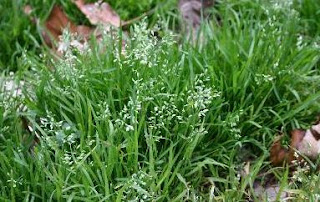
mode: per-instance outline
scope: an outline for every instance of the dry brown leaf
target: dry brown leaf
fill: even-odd
[[[45,24],[46,30],[42,31],[42,35],[45,42],[48,46],[55,49],[56,48],[54,45],[53,41],[58,41],[57,47],[58,53],[59,54],[63,51],[60,51],[63,50],[63,45],[64,44],[59,41],[64,29],[69,29],[69,30],[72,34],[76,34],[81,38],[84,40],[84,41],[78,41],[78,43],[84,45],[85,40],[87,40],[91,34],[92,32],[93,34],[94,29],[90,27],[82,25],[76,25],[70,21],[62,9],[58,6],[54,6],[48,18],[45,22]],[[81,47],[83,46],[78,46]]]
[[[42,35],[45,42],[49,47],[53,47],[53,45],[52,40],[59,41],[59,38],[62,34],[64,29],[69,29],[71,33],[76,34],[81,38],[87,40],[94,30],[95,29],[84,25],[76,25],[70,21],[60,6],[54,6],[51,11],[49,16],[44,23],[44,27],[47,29],[42,31]],[[30,5],[26,5],[24,8],[24,13],[32,18],[30,19],[35,23],[40,20],[36,18],[29,16],[31,15],[32,11],[32,7]]]
[[[180,0],[179,3],[179,8],[183,18],[188,24],[188,25],[193,27],[195,30],[200,25],[201,19],[201,13],[202,5],[201,1],[197,0]]]
[[[270,150],[270,159],[271,163],[275,166],[281,166],[284,162],[288,162],[289,150],[284,148],[281,144],[280,139],[277,139],[273,144]]]
[[[102,3],[98,2],[94,3],[85,4],[84,0],[74,0],[74,2],[80,10],[88,19],[92,25],[96,25],[100,24],[107,25],[112,25],[116,27],[120,27],[121,21],[119,15],[111,8],[109,4],[104,2]]]
[[[313,126],[309,129],[306,131],[304,131],[304,135],[302,139],[301,137],[300,143],[299,141],[297,141],[296,146],[298,152],[308,157],[313,160],[315,160],[318,156],[320,152],[320,141],[316,139],[320,131],[320,128],[316,130],[314,130],[314,127],[318,126],[316,125],[314,126]]]
[[[59,55],[63,54],[69,45],[78,49],[81,53],[86,49],[88,44],[86,42],[91,35],[95,37],[99,40],[101,39],[102,32],[107,31],[110,35],[114,34],[114,30],[110,29],[110,24],[120,26],[120,19],[118,15],[110,8],[110,6],[104,3],[98,5],[92,4],[84,4],[82,0],[75,1],[81,10],[85,12],[89,12],[89,18],[94,25],[100,23],[104,25],[101,30],[94,27],[90,27],[83,25],[76,25],[71,21],[69,20],[67,16],[64,12],[61,7],[55,5],[51,11],[48,18],[44,23],[45,29],[42,29],[42,36],[46,44],[55,51],[55,53]],[[65,29],[68,29],[73,36],[72,41],[66,43],[60,40],[61,37]],[[37,18],[33,18],[29,15],[33,12],[31,6],[26,6],[23,11],[32,18],[30,19],[35,19],[34,22],[39,21]],[[96,16],[91,16],[90,13],[92,11],[98,15]],[[122,42],[125,43],[125,41]]]
[[[194,35],[192,36],[196,36],[196,32],[198,31],[201,21],[201,12],[205,9],[210,7],[214,5],[215,0],[180,0],[178,6],[181,14],[183,18],[187,25],[186,26],[186,30],[189,35],[192,34]]]
[[[76,33],[80,34],[84,39],[88,39],[92,33],[93,33],[94,29],[90,27],[82,25],[78,25],[76,28]]]
[[[84,51],[87,46],[86,41],[95,30],[95,29],[87,26],[81,25],[76,25],[70,21],[60,6],[54,6],[51,11],[48,17],[44,23],[44,28],[41,33],[44,41],[47,45],[51,48],[60,56],[66,48],[67,44],[60,40],[62,34],[65,29],[69,29],[73,36],[77,36],[77,40],[74,40],[69,44],[76,48],[80,51]],[[33,23],[40,22],[35,16],[31,16],[32,12],[32,7],[29,5],[25,5],[24,10],[25,14],[29,16]]]
[[[45,26],[55,40],[58,40],[60,35],[62,35],[63,31],[65,28],[69,28],[72,33],[76,32],[76,25],[75,25],[71,22],[63,11],[59,6],[54,6],[48,18],[45,22]]]
[[[290,148],[286,149],[282,146],[280,142],[281,138],[277,138],[274,142],[270,150],[270,159],[271,163],[275,166],[280,166],[285,162],[290,163],[294,160],[300,160],[301,158],[299,154],[301,154],[311,159],[316,159],[320,153],[320,123],[312,126],[309,130],[304,130],[296,129],[291,132],[291,139]]]

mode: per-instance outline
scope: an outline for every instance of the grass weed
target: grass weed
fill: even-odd
[[[91,48],[81,53],[70,47],[61,60],[52,60],[44,50],[39,56],[32,51],[21,51],[21,57],[16,59],[18,71],[13,74],[3,70],[0,85],[0,200],[5,201],[197,201],[236,201],[254,198],[253,183],[263,169],[277,174],[283,190],[290,192],[297,201],[303,199],[318,200],[318,174],[312,171],[308,176],[301,168],[290,181],[287,169],[275,169],[268,165],[268,149],[275,135],[281,131],[285,132],[297,127],[307,127],[319,112],[319,40],[315,15],[306,11],[319,5],[317,0],[299,1],[264,1],[230,0],[220,2],[211,12],[222,21],[208,21],[201,28],[202,41],[191,45],[186,38],[180,45],[176,41],[176,36],[168,30],[165,22],[149,30],[145,20],[132,27],[132,38],[127,44],[123,55],[121,37],[104,36],[103,41],[90,40]],[[246,177],[239,176],[247,158],[256,159],[251,162],[251,173]],[[150,33],[160,28],[164,30],[160,39]],[[15,82],[17,87],[8,89],[8,82]],[[28,131],[24,126],[23,118],[28,121]],[[41,140],[37,145],[32,141],[35,137]],[[23,94],[15,93],[21,89]]]

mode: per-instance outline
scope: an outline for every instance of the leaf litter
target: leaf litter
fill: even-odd
[[[284,137],[284,135],[277,136],[274,141],[270,149],[270,161],[272,165],[277,167],[281,167],[285,166],[289,164],[290,177],[290,181],[295,181],[295,173],[300,173],[299,169],[308,171],[310,168],[309,164],[317,159],[320,153],[320,122],[319,120],[309,128],[305,130],[299,129],[295,129],[291,131],[290,136],[290,143],[289,148],[285,148],[281,143],[281,141]],[[281,190],[281,186],[278,181],[273,174],[262,173],[261,175],[265,175],[264,181],[256,179],[253,185],[253,189],[256,196],[260,199],[266,199],[269,201],[273,201],[282,200],[280,201],[290,200],[290,196],[289,192],[285,190]],[[247,166],[245,169],[245,173],[249,173]]]
[[[215,0],[179,0],[179,5],[178,5],[182,18],[185,23],[185,31],[187,35],[187,37],[192,37],[193,41],[195,41],[197,37],[200,27],[201,23],[203,19],[201,18],[205,18],[209,16],[208,15],[205,11],[209,8],[213,7],[215,3]]]
[[[44,41],[46,45],[56,51],[59,56],[64,51],[66,44],[61,40],[64,30],[68,30],[73,35],[77,36],[77,40],[73,40],[71,43],[75,44],[75,47],[81,50],[86,46],[86,42],[92,34],[95,38],[100,39],[101,37],[101,31],[113,34],[111,27],[120,28],[121,20],[118,14],[111,8],[109,4],[101,1],[94,3],[85,4],[83,0],[75,0],[73,2],[86,17],[93,26],[79,25],[74,24],[67,16],[61,7],[56,5],[53,7],[49,15],[44,24],[41,34]],[[32,7],[28,5],[24,7],[25,14],[31,16],[32,12]],[[36,18],[30,18],[34,22],[40,21]]]
[[[138,20],[145,16],[154,12],[156,10],[153,9],[134,19],[126,21],[122,21],[118,13],[113,10],[109,4],[100,0],[94,3],[87,3],[83,0],[71,0],[86,17],[93,26],[79,25],[74,24],[67,16],[61,7],[57,5],[53,7],[47,19],[44,23],[43,30],[41,34],[44,41],[47,46],[55,50],[63,50],[64,44],[58,44],[63,43],[60,39],[63,33],[63,30],[68,29],[70,33],[78,36],[80,44],[83,44],[92,36],[99,39],[101,36],[101,30],[97,29],[98,24],[102,29],[103,31],[112,32],[110,31],[112,27],[116,28],[120,28]],[[202,21],[202,17],[206,17],[208,16],[205,10],[215,5],[215,0],[179,0],[178,6],[183,19],[182,25],[185,29],[187,36],[192,36],[194,42],[197,37],[197,35]],[[32,8],[30,5],[26,5],[23,10],[28,16],[32,16]],[[30,19],[35,23],[40,21],[37,18],[34,17]],[[125,36],[128,33],[124,32]]]
[[[116,27],[120,27],[121,23],[121,21],[120,17],[111,7],[108,3],[100,1],[93,3],[85,4],[84,0],[75,0],[74,2],[76,5],[80,10],[85,15],[92,25],[96,25],[103,24],[104,26],[108,26],[112,25]]]
[[[281,145],[281,140],[283,136],[277,137],[271,147],[270,152],[270,159],[271,163],[275,166],[280,166],[286,163],[292,164],[294,160],[295,161],[300,161],[304,158],[309,158],[309,160],[316,160],[320,153],[320,122],[318,121],[307,130],[297,129],[291,131],[290,136],[291,140],[290,147],[287,149]]]

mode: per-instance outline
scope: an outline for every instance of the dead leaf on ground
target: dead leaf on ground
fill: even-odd
[[[271,163],[275,166],[282,166],[283,164],[283,162],[290,162],[294,159],[289,158],[289,149],[284,148],[281,144],[281,138],[284,136],[280,135],[282,136],[278,136],[274,142],[270,150],[270,159]]]
[[[254,192],[256,196],[260,200],[266,200],[271,202],[272,201],[277,201],[277,197],[279,193],[279,201],[286,201],[287,196],[288,198],[288,193],[284,191],[283,190],[280,194],[279,191],[280,191],[280,187],[279,183],[268,183],[263,185],[261,182],[257,182],[257,180],[254,184],[253,189],[254,187]]]
[[[51,37],[53,37],[53,39],[57,41],[59,40],[59,36],[62,35],[64,29],[68,27],[69,27],[70,31],[75,31],[75,25],[70,21],[62,10],[59,6],[54,6],[49,16],[45,22],[46,31],[43,31],[42,34],[44,39],[48,46],[49,45],[51,47],[53,46],[52,42]]]
[[[317,125],[312,125],[308,130],[304,130],[296,129],[291,132],[291,141],[289,150],[285,148],[281,145],[280,141],[282,137],[276,139],[273,144],[270,150],[270,159],[271,163],[275,166],[281,166],[285,162],[290,163],[294,160],[298,160],[298,161],[302,159],[301,155],[303,155],[313,160],[314,160],[319,156],[320,152],[320,123],[315,124]]]
[[[97,39],[101,39],[101,30],[96,28],[83,25],[76,25],[70,20],[68,18],[61,7],[55,5],[51,11],[48,18],[44,23],[45,30],[43,28],[42,35],[45,43],[51,48],[58,51],[58,53],[64,50],[66,45],[60,41],[60,39],[63,33],[63,30],[68,29],[71,34],[75,34],[81,41],[73,41],[73,44],[82,49],[90,35],[94,35]],[[110,25],[117,27],[119,27],[121,23],[120,17],[107,3],[103,3],[99,2],[95,3],[85,4],[83,0],[74,0],[74,2],[81,12],[83,12],[88,19],[92,25],[102,24],[103,28],[102,29],[106,31],[110,31]],[[31,6],[28,5],[23,8],[25,13],[30,16],[32,10]]]
[[[120,27],[121,21],[119,16],[111,7],[108,3],[97,1],[99,2],[93,3],[85,4],[84,0],[74,0],[74,2],[81,12],[85,15],[92,25],[96,25],[100,24],[107,25],[107,26],[112,25],[116,27]]]
[[[54,40],[59,41],[59,38],[62,34],[64,29],[69,28],[70,32],[75,34],[76,33],[80,36],[85,39],[87,39],[93,31],[93,29],[92,28],[87,26],[81,25],[78,26],[71,22],[66,15],[62,9],[58,6],[54,6],[48,18],[45,22],[45,25],[47,32],[43,32],[43,36],[45,41],[48,45],[52,47],[52,42],[51,38],[52,36]]]
[[[205,18],[206,16],[204,12],[203,12],[205,9],[213,6],[215,2],[215,0],[179,0],[179,4],[178,6],[183,19],[186,23],[186,31],[188,35],[193,35],[194,38],[196,36],[200,26],[201,20],[201,13],[203,13]]]

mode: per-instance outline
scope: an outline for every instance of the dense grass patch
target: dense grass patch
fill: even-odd
[[[38,54],[42,51],[40,45],[42,43],[41,36],[42,25],[47,18],[53,6],[57,5],[61,6],[70,20],[76,24],[90,25],[89,21],[86,18],[79,10],[72,1],[66,1],[56,0],[52,1],[44,0],[3,0],[0,5],[0,45],[1,49],[0,56],[0,70],[10,69],[10,70],[15,71],[18,69],[17,60],[21,56],[23,51],[26,50],[34,52]],[[149,17],[153,22],[157,20],[157,15],[161,14],[162,15],[173,8],[168,6],[176,5],[174,0],[164,2],[160,0],[143,0],[138,3],[135,1],[110,1],[104,1],[109,3],[112,7],[120,16],[123,21],[138,17],[151,10],[155,9]],[[23,10],[25,5],[30,5],[33,10],[31,15],[39,20],[37,23],[32,22],[29,17],[25,15]],[[96,2],[94,1],[85,1],[88,2]]]
[[[0,127],[0,200],[101,201],[143,200],[174,201],[189,200],[196,201],[221,200],[230,201],[253,197],[252,185],[259,171],[271,169],[268,162],[268,149],[275,134],[295,128],[308,126],[319,111],[319,39],[310,36],[315,34],[301,17],[298,5],[284,4],[278,5],[257,1],[223,1],[212,12],[220,18],[221,22],[210,21],[202,27],[202,39],[195,46],[187,42],[179,44],[175,41],[176,37],[167,29],[166,24],[159,24],[165,34],[161,38],[155,37],[143,22],[133,28],[131,41],[127,43],[125,50],[121,50],[121,37],[105,36],[103,40],[98,42],[93,39],[91,48],[82,53],[70,47],[61,60],[52,60],[45,51],[40,56],[24,51],[18,61],[20,69],[12,79],[24,80],[22,96],[15,96],[15,91],[5,88],[7,79],[0,79]],[[308,176],[300,176],[306,183],[288,183],[288,173],[284,170],[276,170],[283,187],[294,191],[297,200],[305,198],[316,199],[318,175],[313,174],[308,182]],[[254,159],[251,165],[251,174],[245,178],[238,177],[247,158]],[[24,119],[28,121],[28,128],[23,127]],[[33,142],[35,137],[40,138],[39,143]]]
[[[21,1],[2,0],[0,6],[0,49],[1,47],[0,56],[0,71],[7,69],[16,70],[18,65],[16,64],[17,60],[16,59],[21,56],[23,50],[35,51],[38,46],[39,49],[39,38],[35,26],[31,24],[28,18],[23,14],[22,10],[24,3]]]

